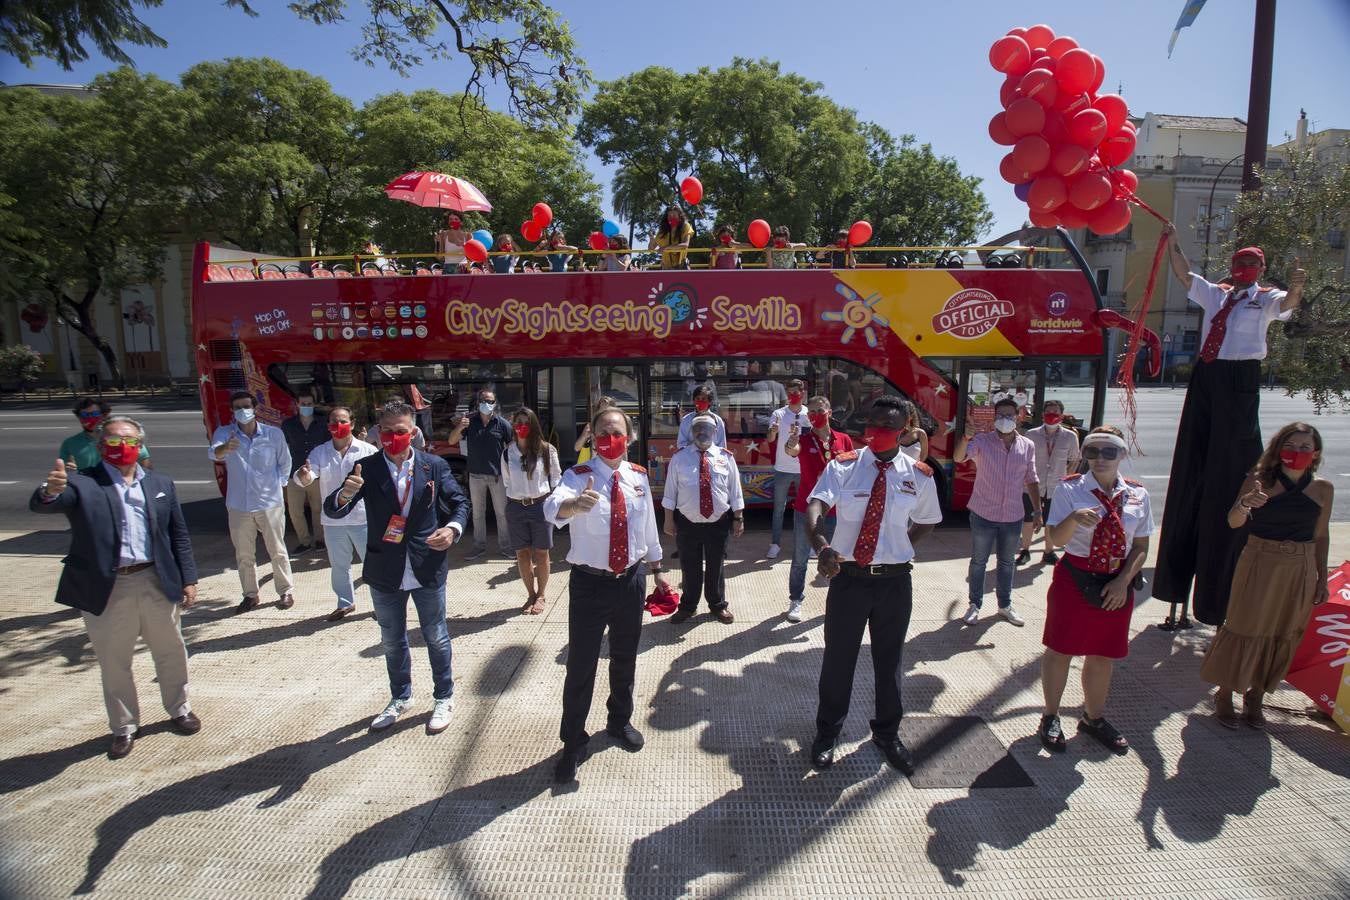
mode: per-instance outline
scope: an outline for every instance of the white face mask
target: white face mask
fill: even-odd
[[[487,416],[492,414],[495,408],[495,403],[480,402],[478,406],[479,412],[483,415]]]
[[[234,418],[237,423],[241,425],[246,425],[254,421],[255,417],[255,411],[251,408],[241,408],[234,411]]]
[[[995,419],[994,426],[997,431],[1002,434],[1007,434],[1013,432],[1016,428],[1016,421],[1013,417],[1000,416]]]

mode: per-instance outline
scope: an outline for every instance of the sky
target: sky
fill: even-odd
[[[1060,0],[1021,4],[972,0],[951,7],[917,0],[823,4],[817,0],[684,5],[636,0],[618,4],[558,0],[552,4],[570,24],[583,56],[597,80],[612,80],[653,64],[685,71],[727,65],[734,57],[765,58],[820,84],[826,96],[897,135],[911,134],[941,155],[955,157],[963,174],[979,176],[995,218],[987,238],[1021,226],[1026,208],[998,176],[998,163],[1005,151],[987,136],[987,121],[998,109],[998,89],[1003,77],[988,65],[988,46],[1011,27],[1042,22],[1104,58],[1107,89],[1120,88],[1134,116],[1147,112],[1246,118],[1255,0],[1210,0],[1193,26],[1183,31],[1169,60],[1166,44],[1186,0],[1132,0],[1107,4]],[[406,79],[389,70],[356,62],[348,52],[358,41],[361,0],[349,0],[350,22],[319,27],[294,17],[283,0],[253,0],[262,16],[252,19],[213,0],[167,0],[161,8],[142,11],[141,17],[170,44],[166,49],[127,48],[140,69],[172,80],[196,62],[236,56],[269,56],[327,79],[336,91],[360,103],[380,94],[429,87],[451,92],[462,89],[468,69],[454,60],[427,63]],[[1350,0],[1283,0],[1277,14],[1269,142],[1277,144],[1293,133],[1300,109],[1307,109],[1311,130],[1350,127]],[[67,72],[48,60],[29,68],[0,55],[0,82],[81,84],[113,66],[99,55]],[[607,191],[612,173],[592,158],[591,165]]]

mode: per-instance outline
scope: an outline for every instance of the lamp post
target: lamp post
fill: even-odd
[[[1212,229],[1212,223],[1215,217],[1213,208],[1214,196],[1218,181],[1222,178],[1224,172],[1234,163],[1244,158],[1244,154],[1238,154],[1223,165],[1212,180],[1207,209],[1205,240],[1205,249],[1202,264],[1202,277],[1208,278],[1208,268],[1210,261],[1210,248]]]

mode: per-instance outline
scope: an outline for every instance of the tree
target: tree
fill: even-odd
[[[124,69],[98,77],[87,100],[66,96],[49,97],[28,89],[0,91],[0,129],[7,137],[0,147],[0,192],[13,196],[22,231],[8,238],[25,252],[10,257],[10,277],[0,281],[13,295],[44,299],[102,355],[116,383],[123,380],[115,349],[98,331],[94,303],[99,296],[118,298],[122,286],[150,281],[159,274],[164,252],[166,224],[176,222],[183,205],[175,170],[185,138],[182,99],[174,85]]]
[[[1270,356],[1290,396],[1305,390],[1319,411],[1335,403],[1350,407],[1350,280],[1345,269],[1345,237],[1350,228],[1350,144],[1337,148],[1308,148],[1289,152],[1279,167],[1265,169],[1261,175],[1262,190],[1241,194],[1236,207],[1237,235],[1225,249],[1230,253],[1238,246],[1260,245],[1265,253],[1269,278],[1284,284],[1297,259],[1308,274],[1302,307],[1284,328],[1271,330]]]
[[[404,76],[426,60],[461,59],[470,67],[464,93],[482,102],[489,83],[498,83],[506,89],[509,108],[525,120],[562,126],[579,108],[581,95],[591,84],[589,71],[575,51],[575,42],[565,21],[543,0],[361,0],[356,5],[363,7],[362,41],[352,54],[370,66],[380,60]],[[54,58],[66,69],[90,56],[82,41],[91,40],[101,54],[116,63],[132,63],[122,45],[165,47],[167,42],[137,17],[137,8],[160,8],[163,0],[9,0],[0,6],[0,48],[28,65],[37,56]],[[298,17],[323,25],[346,19],[349,0],[292,0],[287,6]],[[256,16],[249,0],[222,0],[225,5]]]
[[[904,135],[898,141],[875,125],[868,127],[871,175],[862,193],[861,207],[870,214],[874,232],[873,242],[885,246],[966,246],[979,239],[992,223],[992,214],[980,188],[981,178],[962,175],[954,158],[937,156],[929,144],[917,145],[913,135]]]
[[[0,378],[11,381],[16,381],[22,389],[42,375],[44,364],[42,356],[26,344],[19,343],[0,348]]]

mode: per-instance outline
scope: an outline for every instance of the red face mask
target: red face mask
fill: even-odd
[[[668,224],[673,227],[678,225],[681,219],[677,216],[668,216],[667,220]]]
[[[696,399],[693,404],[696,410],[700,412],[706,412],[710,407],[710,401],[706,399]]]
[[[336,439],[343,440],[350,436],[352,427],[350,422],[329,423],[328,429],[331,435]]]
[[[510,242],[504,242],[498,249],[505,252],[509,252],[513,250],[513,244]]]
[[[1045,412],[1042,417],[1044,425],[1058,425],[1062,420],[1062,413]]]
[[[386,453],[392,456],[398,456],[407,451],[411,443],[412,437],[412,432],[397,432],[381,431],[380,436],[381,444]]]
[[[1261,272],[1261,266],[1258,264],[1247,264],[1243,265],[1232,265],[1231,270],[1232,277],[1235,281],[1245,283],[1258,281],[1257,280]]]
[[[898,443],[899,431],[894,429],[874,426],[867,426],[864,431],[863,441],[875,454],[885,453],[896,448]]]
[[[787,397],[789,404],[799,404],[802,402],[803,396],[801,392],[788,392]]]
[[[111,465],[119,467],[133,465],[138,461],[140,447],[124,444],[115,447],[105,444],[100,447],[100,453],[103,459]]]
[[[721,244],[726,245],[730,245],[733,240],[733,236],[731,235],[724,234],[719,236],[719,240]]]
[[[1309,467],[1312,463],[1315,455],[1315,451],[1297,451],[1290,449],[1282,449],[1280,456],[1281,463],[1290,469],[1295,470],[1303,470]]]
[[[830,417],[828,412],[820,411],[822,412],[808,412],[808,418],[813,428],[820,429],[827,427]]]
[[[87,417],[82,414],[79,417],[82,428],[86,431],[92,431],[100,425],[103,418],[102,414],[97,414]]]
[[[459,230],[461,226],[461,221],[458,219],[449,219],[448,222],[448,226],[450,230]]]
[[[841,248],[846,247],[847,243],[846,239],[840,239],[835,241],[835,246]]]
[[[776,248],[785,248],[788,242],[785,238],[776,238],[773,243]]]
[[[596,436],[594,440],[596,452],[605,459],[612,461],[621,459],[626,455],[627,447],[627,436],[618,434],[606,434]]]
[[[514,431],[517,437],[522,440],[526,439],[530,433],[530,427],[528,423],[516,423],[514,426]]]

